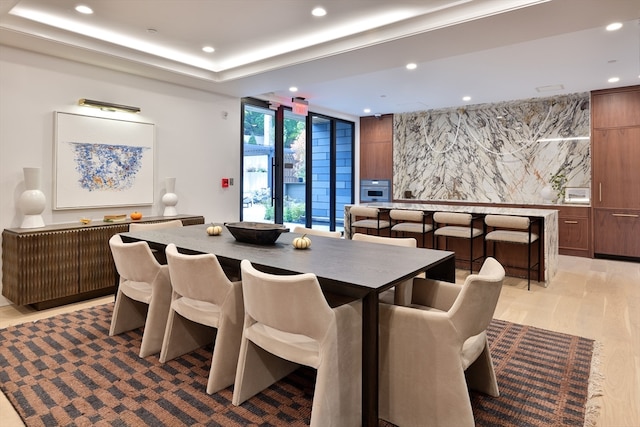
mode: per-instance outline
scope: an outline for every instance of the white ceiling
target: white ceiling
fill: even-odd
[[[463,105],[462,96],[472,96],[471,104],[540,97],[640,84],[640,0],[317,0],[63,0],[0,0],[0,43],[237,97],[252,96],[289,104],[293,95],[308,99],[310,107],[359,116],[441,108]],[[89,5],[95,13],[83,16],[73,9],[78,4]],[[323,18],[311,16],[311,8],[321,4],[328,12]],[[615,21],[624,22],[622,30],[607,33],[604,26]],[[200,50],[206,44],[216,48],[210,55]],[[419,65],[411,72],[404,67],[409,61]],[[621,79],[616,84],[606,82],[613,75]],[[288,87],[297,85],[299,92],[291,94]],[[119,99],[103,100],[122,104]]]

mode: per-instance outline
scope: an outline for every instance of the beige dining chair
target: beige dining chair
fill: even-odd
[[[173,291],[171,303],[160,356],[160,362],[165,362],[204,346],[215,342],[206,390],[209,395],[230,386],[234,382],[239,352],[244,312],[241,282],[231,282],[225,274],[216,256],[212,254],[188,255],[179,253],[174,244],[169,244],[166,249],[166,253]]]
[[[232,401],[233,405],[239,405],[303,365],[317,369],[310,423],[311,427],[337,426],[357,426],[361,425],[362,386],[362,302],[358,300],[333,308],[327,304],[316,276],[310,273],[291,275],[273,275],[259,271],[246,259],[241,264],[242,284],[245,308],[244,326]]]
[[[171,286],[168,267],[159,263],[153,255],[147,243],[143,241],[130,243],[124,243],[119,234],[110,237],[109,243],[119,278],[118,288],[109,334],[111,336],[142,327],[144,326],[143,335],[139,356],[143,357],[160,352],[171,300]]]
[[[499,391],[485,331],[492,319],[506,273],[500,263],[490,256],[485,260],[479,273],[469,275],[463,285],[419,278],[414,279],[412,304],[408,307],[380,303],[379,332],[379,385],[379,417],[399,426],[442,426],[471,427],[475,425],[468,388],[496,397]]]
[[[485,222],[488,231],[485,236],[485,254],[488,253],[486,247],[487,243],[492,243],[493,251],[493,256],[496,257],[495,252],[495,247],[496,243],[523,245],[527,245],[527,276],[528,290],[530,290],[531,280],[531,270],[539,266],[540,258],[540,242],[538,234],[532,232],[532,227],[534,223],[529,217],[502,215],[485,215]],[[537,261],[532,264],[532,246],[538,241],[538,254]],[[538,273],[538,282],[540,278]]]
[[[381,230],[390,228],[390,221],[381,218],[381,210],[375,207],[359,206],[353,206],[349,208],[349,220],[350,232],[352,235],[357,231],[356,228],[361,228],[366,230],[367,234],[371,231],[375,231],[375,235],[380,235]]]
[[[172,228],[183,227],[182,220],[177,220],[164,221],[160,222],[148,223],[129,223],[129,232],[142,231],[164,229]],[[165,252],[161,250],[151,249],[154,256],[160,264],[166,264],[167,262]]]
[[[391,304],[406,305],[410,304],[413,284],[413,279],[410,279],[398,284],[393,288],[381,293],[379,297],[380,301]],[[352,240],[357,241],[362,241],[372,243],[417,248],[417,240],[414,238],[395,238],[380,236],[369,235],[360,233],[356,233],[352,236]],[[424,277],[423,273],[420,277]]]
[[[321,230],[309,228],[298,226],[296,226],[293,231],[294,233],[312,235],[335,238],[341,238],[342,236],[341,231],[335,231]]]
[[[393,209],[388,213],[392,223],[391,231],[398,235],[405,236],[407,232],[421,235],[422,247],[426,247],[426,235],[433,231],[433,225],[428,222],[432,215],[430,212],[415,210]]]
[[[474,221],[478,220],[481,218],[468,213],[446,212],[435,212],[433,216],[434,229],[433,234],[434,239],[433,248],[438,250],[438,237],[445,237],[445,249],[447,249],[448,238],[465,239],[469,240],[469,259],[470,273],[473,273],[473,265],[474,261],[484,258],[484,253],[474,258],[474,240],[482,236],[484,232],[483,228],[478,228],[474,226]],[[484,241],[482,247],[484,252]]]

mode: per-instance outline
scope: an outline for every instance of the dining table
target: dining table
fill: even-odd
[[[221,235],[208,236],[207,224],[173,228],[120,233],[124,242],[146,241],[152,249],[163,250],[172,242],[181,252],[189,254],[214,253],[226,272],[240,274],[240,261],[247,259],[259,270],[274,274],[288,274],[315,273],[324,293],[337,295],[347,298],[362,300],[362,426],[378,426],[378,338],[379,294],[390,288],[423,272],[430,278],[455,282],[455,253],[448,251],[383,245],[374,243],[317,236],[310,236],[312,243],[308,249],[296,249],[291,242],[301,234],[283,232],[273,245],[261,245],[238,242],[224,226]]]

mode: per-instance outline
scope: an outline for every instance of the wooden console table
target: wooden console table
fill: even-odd
[[[113,293],[115,286],[116,273],[108,242],[114,234],[128,232],[130,219],[124,221],[112,223],[100,221],[94,221],[86,226],[79,223],[55,224],[36,229],[25,229],[17,228],[5,229],[2,234],[2,267],[3,279],[2,295],[17,305],[32,305],[38,310]],[[179,219],[186,225],[204,224],[204,216],[179,215],[175,217],[147,217],[135,222],[150,223]]]

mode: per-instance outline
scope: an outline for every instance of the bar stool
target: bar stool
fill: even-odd
[[[412,210],[394,209],[389,212],[390,219],[396,223],[392,225],[391,230],[393,232],[399,233],[403,236],[407,233],[421,234],[422,238],[422,247],[425,247],[425,235],[433,231],[433,225],[427,222],[427,219],[433,215],[429,212]]]
[[[467,213],[441,212],[435,212],[433,216],[434,231],[433,237],[434,239],[433,248],[438,250],[438,237],[441,236],[445,237],[445,243],[448,238],[468,239],[470,243],[469,261],[470,265],[470,273],[473,274],[473,262],[484,257],[484,253],[480,256],[476,258],[473,257],[473,244],[475,239],[483,235],[483,229],[473,227],[473,222],[479,218]],[[483,245],[483,253],[484,251],[484,243]]]
[[[380,235],[380,230],[390,228],[390,221],[381,219],[381,213],[379,209],[374,207],[356,206],[351,206],[349,213],[349,218],[350,234],[353,235],[356,227],[366,229],[368,235],[370,230],[375,230],[376,235]],[[365,218],[357,220],[357,217]]]
[[[530,290],[531,272],[532,269],[539,266],[540,258],[539,250],[540,246],[539,236],[532,232],[532,226],[536,221],[526,217],[503,215],[487,215],[485,218],[485,225],[492,228],[485,236],[485,255],[486,253],[486,242],[493,242],[494,256],[495,258],[495,243],[497,242],[527,245],[527,274],[528,284],[527,289]],[[531,265],[531,246],[538,240],[538,259],[535,264]]]

